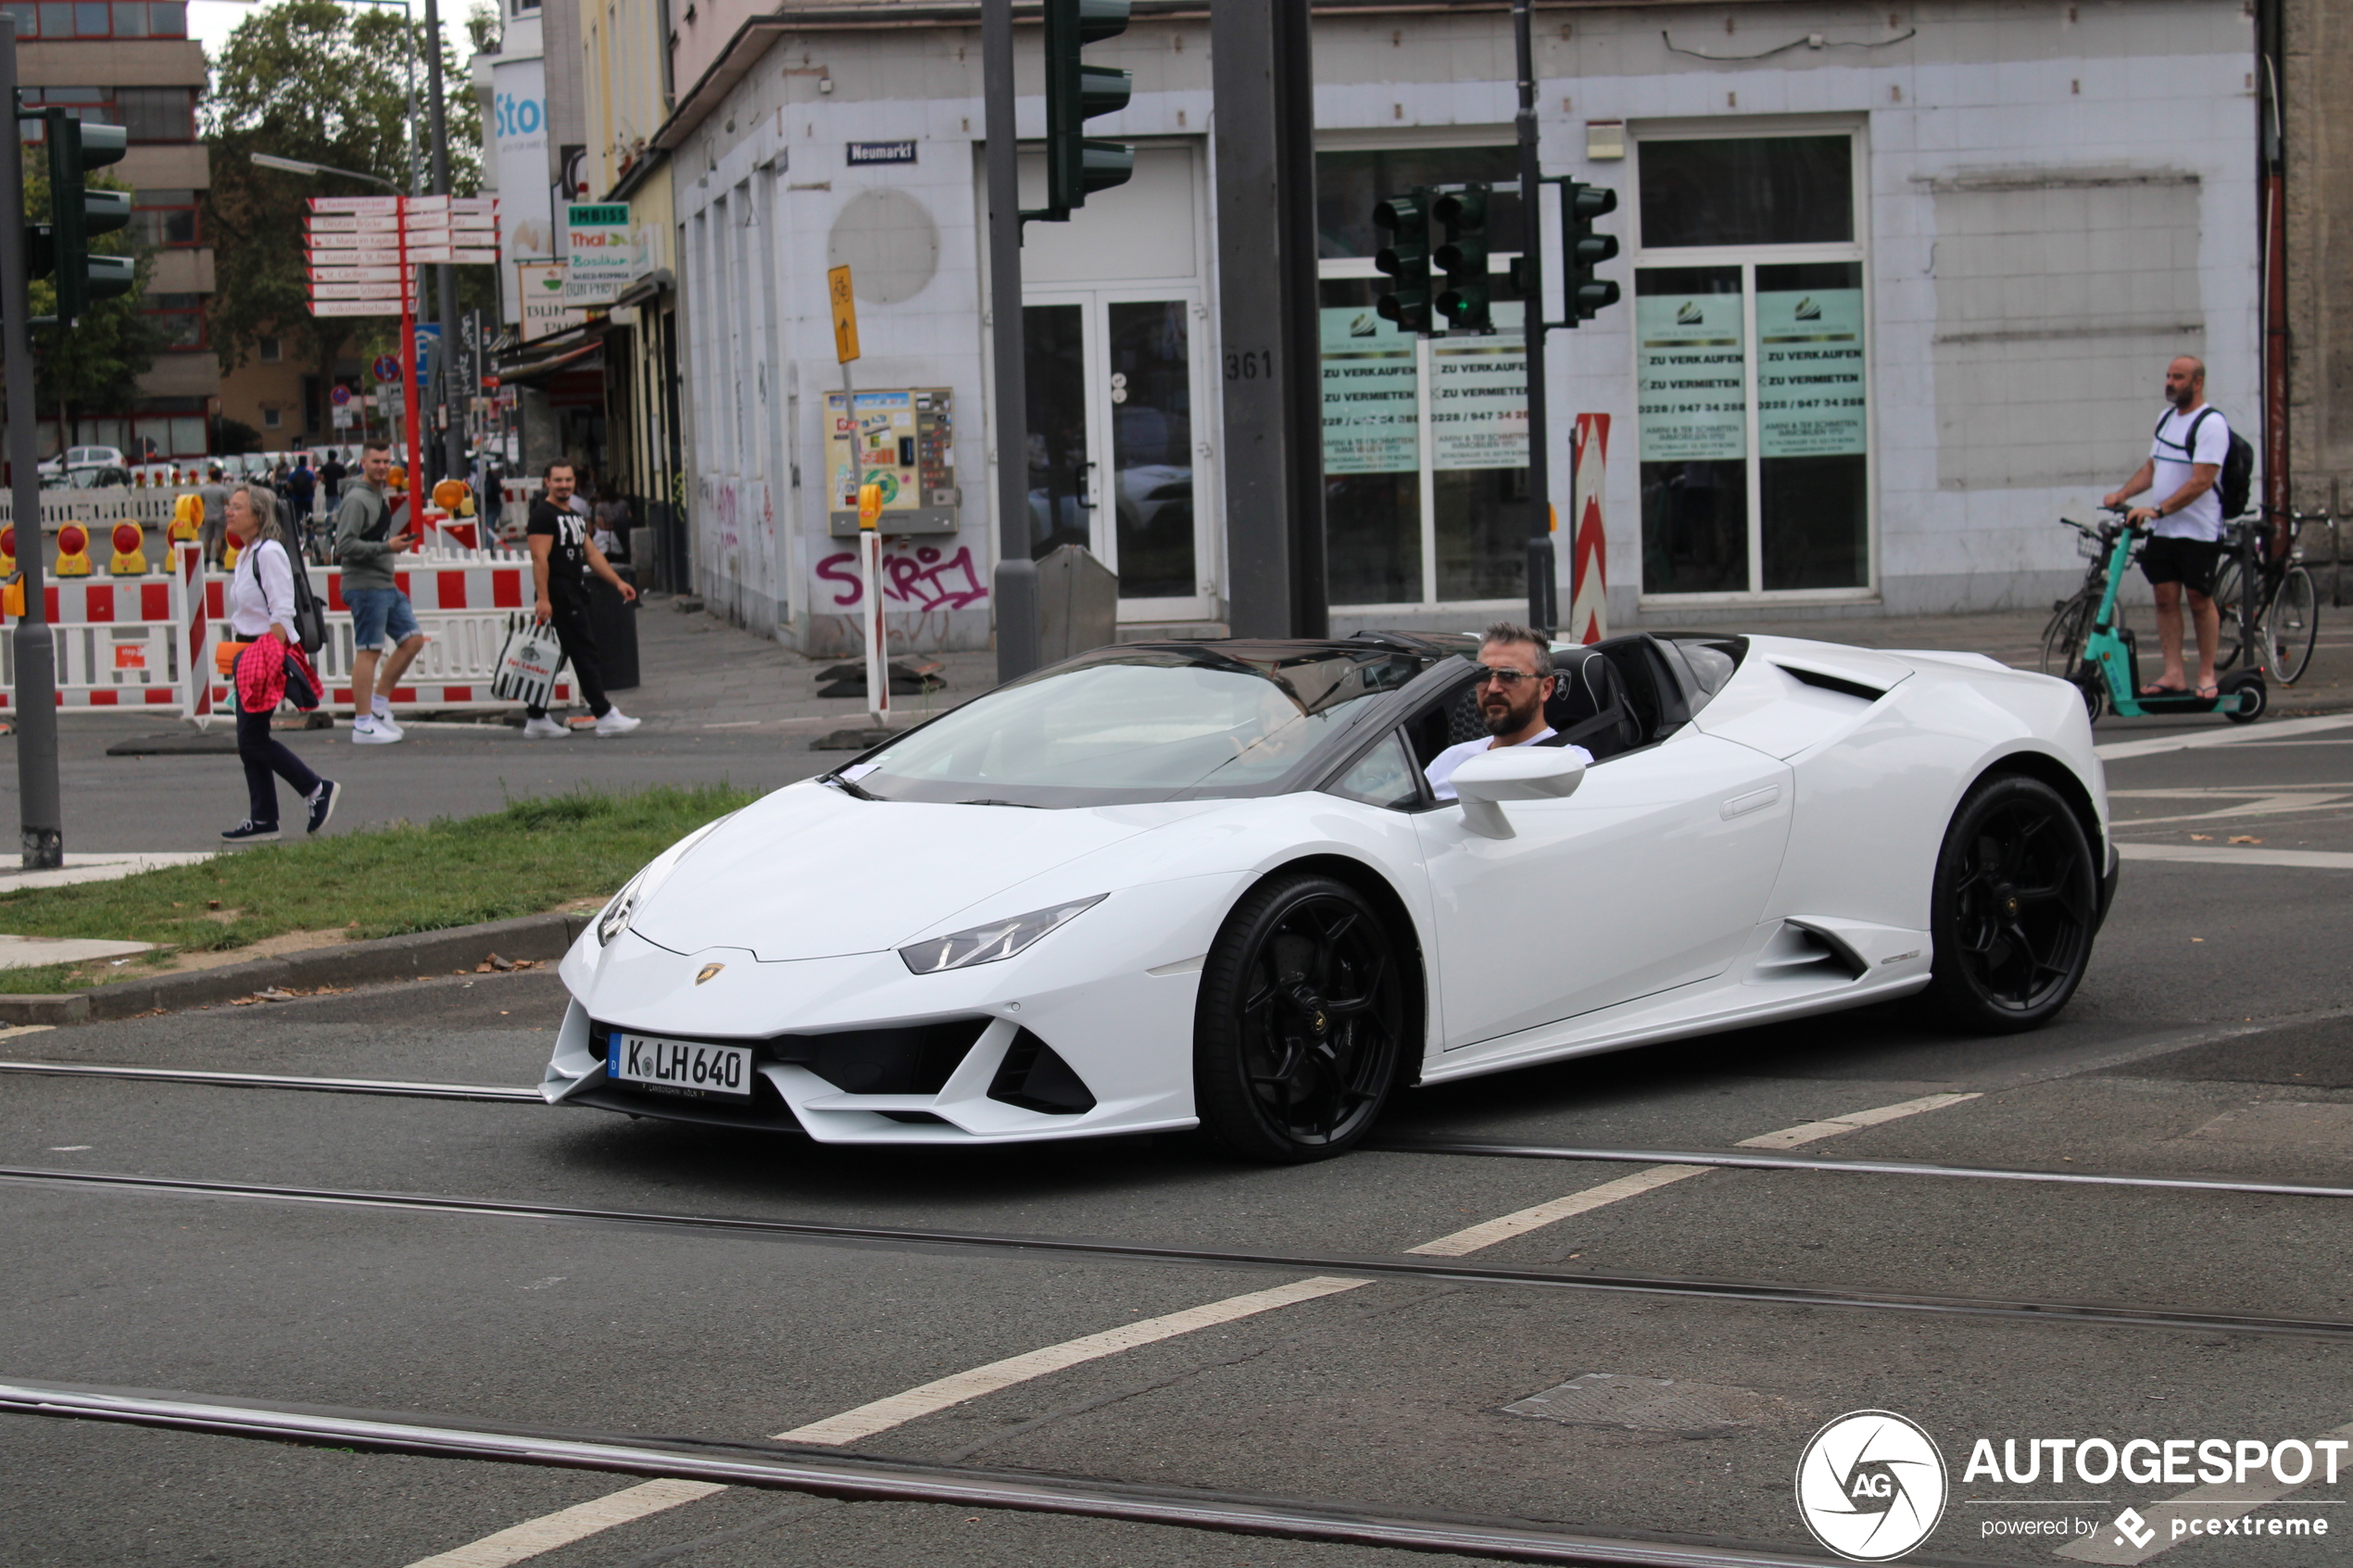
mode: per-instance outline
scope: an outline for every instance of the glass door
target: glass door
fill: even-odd
[[[1033,554],[1039,557],[1065,542],[1085,546],[1119,575],[1122,621],[1202,620],[1214,613],[1213,548],[1196,493],[1208,483],[1206,420],[1196,403],[1205,378],[1198,373],[1200,303],[1189,294],[1127,297],[1120,291],[1098,290],[1033,298],[1024,308]]]

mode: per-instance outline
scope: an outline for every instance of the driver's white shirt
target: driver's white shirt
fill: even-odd
[[[1456,795],[1451,781],[1458,766],[1468,758],[1493,747],[1495,743],[1491,737],[1461,743],[1440,753],[1426,768],[1425,772],[1437,798],[1441,801],[1453,800]],[[1572,745],[1559,748],[1574,755],[1586,766],[1592,766],[1593,759],[1585,748]],[[1547,726],[1536,734],[1516,745],[1533,745],[1557,734],[1554,728]]]

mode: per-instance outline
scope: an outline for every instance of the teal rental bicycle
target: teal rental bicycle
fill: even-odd
[[[2200,697],[2193,692],[2143,696],[2136,640],[2131,629],[2121,624],[2117,601],[2121,583],[2145,532],[2122,521],[2123,507],[2105,508],[2120,516],[2095,530],[2069,521],[2085,538],[2085,553],[2094,557],[2082,596],[2059,606],[2046,637],[2044,668],[2047,673],[2062,673],[2055,665],[2074,655],[2066,675],[2079,688],[2093,721],[2109,710],[2123,718],[2217,712],[2238,723],[2253,722],[2268,709],[2267,639],[2258,633],[2253,595],[2240,594],[2236,605],[2238,647],[2248,651],[2244,664],[2220,676],[2216,697]],[[2255,531],[2241,532],[2235,563],[2250,579],[2260,564],[2249,558]],[[2095,607],[2088,605],[2095,583],[2100,587]],[[2087,613],[2091,623],[2086,633],[2082,624]]]

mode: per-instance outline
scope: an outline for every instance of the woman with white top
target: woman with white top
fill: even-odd
[[[264,486],[247,483],[232,490],[226,504],[226,529],[240,551],[226,597],[230,639],[245,644],[271,640],[295,646],[296,604],[292,559],[276,520],[276,497]],[[250,793],[248,819],[220,835],[232,843],[278,838],[279,833],[277,778],[283,777],[308,805],[308,831],[315,834],[327,823],[338,798],[339,785],[320,777],[271,733],[272,709],[247,712],[233,673],[230,691],[236,709],[237,738]]]

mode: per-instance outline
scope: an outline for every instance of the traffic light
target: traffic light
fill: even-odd
[[[1492,332],[1487,228],[1490,187],[1481,182],[1446,188],[1431,206],[1431,218],[1445,227],[1447,241],[1433,253],[1434,263],[1445,274],[1445,286],[1434,302],[1435,317],[1451,330],[1477,332]]]
[[[1427,336],[1431,331],[1431,284],[1428,239],[1429,198],[1427,188],[1417,187],[1408,195],[1388,197],[1375,207],[1373,224],[1391,238],[1375,256],[1377,269],[1395,280],[1392,291],[1383,295],[1376,306],[1377,313],[1406,333]]]
[[[1125,32],[1129,21],[1129,0],[1046,0],[1044,13],[1047,114],[1048,205],[1058,217],[1083,206],[1089,194],[1126,182],[1133,173],[1134,151],[1126,144],[1085,138],[1085,120],[1120,110],[1129,103],[1132,79],[1126,71],[1082,63],[1083,46]]]
[[[127,192],[84,188],[86,171],[120,161],[127,152],[127,132],[124,127],[82,121],[54,107],[44,112],[50,182],[50,218],[44,248],[38,232],[32,237],[33,275],[40,275],[44,258],[56,272],[57,320],[70,327],[94,301],[128,295],[135,285],[135,259],[126,256],[91,256],[87,245],[92,236],[125,229],[131,219],[131,196]]]
[[[1564,258],[1568,325],[1593,319],[1601,309],[1618,302],[1621,291],[1617,282],[1596,278],[1593,268],[1619,254],[1617,237],[1593,231],[1593,220],[1617,209],[1617,194],[1611,189],[1567,181],[1563,187],[1566,252]]]

